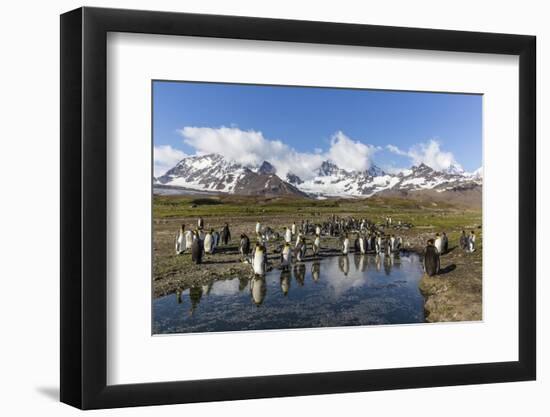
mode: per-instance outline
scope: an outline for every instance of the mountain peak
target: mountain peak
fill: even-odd
[[[286,181],[289,183],[293,185],[299,185],[303,183],[304,181],[298,176],[290,172],[288,172],[286,176]]]
[[[366,174],[372,177],[383,176],[387,174],[379,167],[373,164],[370,168],[366,170]]]
[[[465,171],[463,170],[461,166],[453,164],[452,163],[449,167],[442,171],[448,174],[455,175],[463,175]]]
[[[411,169],[411,171],[415,174],[427,174],[432,172],[434,171],[436,171],[424,163],[423,162],[418,165],[413,166]]]
[[[264,160],[260,166],[257,171],[260,174],[276,174],[276,169],[272,164],[267,161]]]
[[[338,166],[334,163],[328,160],[324,160],[318,170],[318,175],[321,176],[328,176],[336,173],[340,170]]]

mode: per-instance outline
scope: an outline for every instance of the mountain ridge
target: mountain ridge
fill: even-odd
[[[267,160],[256,166],[249,166],[229,161],[219,154],[208,154],[185,157],[163,175],[152,179],[155,186],[180,187],[193,190],[244,195],[263,195],[268,197],[289,195],[301,197],[326,198],[331,197],[346,197],[350,198],[369,197],[384,191],[412,192],[422,190],[433,190],[440,193],[458,189],[482,187],[482,168],[469,174],[458,166],[452,166],[445,170],[438,171],[422,163],[396,174],[391,174],[374,165],[363,171],[346,171],[333,162],[328,160],[322,162],[321,166],[314,170],[310,178],[304,179],[291,172],[287,172],[283,179],[277,173],[275,166]]]

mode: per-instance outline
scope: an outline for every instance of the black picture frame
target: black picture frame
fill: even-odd
[[[536,376],[536,115],[536,38],[532,36],[288,20],[163,12],[92,8],[84,7],[61,15],[61,348],[61,401],[81,409],[89,409],[321,394],[533,380]],[[328,44],[517,55],[519,60],[519,248],[519,361],[506,362],[299,374],[120,385],[107,386],[107,284],[107,172],[106,49],[108,32],[120,32]]]

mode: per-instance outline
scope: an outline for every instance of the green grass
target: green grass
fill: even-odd
[[[197,199],[192,197],[176,196],[154,196],[153,214],[155,219],[181,218],[198,217],[242,216],[291,215],[297,218],[310,218],[314,216],[327,217],[332,214],[344,214],[359,217],[365,217],[378,222],[382,222],[386,216],[391,216],[395,225],[399,221],[411,223],[416,227],[434,228],[441,230],[452,230],[459,226],[469,229],[475,228],[481,224],[481,211],[457,209],[441,203],[435,206],[428,203],[423,205],[417,201],[394,198],[375,198],[356,200],[338,200],[278,199],[264,200],[242,197],[217,197]]]
[[[195,217],[200,216],[204,217],[228,215],[248,215],[252,216],[260,214],[282,214],[296,212],[303,212],[305,216],[311,212],[327,211],[327,213],[339,207],[338,203],[334,201],[319,201],[303,199],[282,199],[260,200],[253,198],[238,197],[234,198],[219,198],[197,199],[189,197],[159,196],[154,196],[153,212],[154,218],[186,217]],[[197,204],[197,200],[208,200],[208,203]]]

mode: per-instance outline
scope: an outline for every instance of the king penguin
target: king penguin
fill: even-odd
[[[253,270],[255,275],[264,276],[266,271],[265,256],[265,249],[261,244],[257,243],[254,250],[253,263]]]
[[[346,233],[344,240],[343,239],[342,253],[345,255],[347,255],[349,251],[350,242],[347,234]]]
[[[205,253],[209,254],[213,253],[214,247],[214,241],[213,236],[211,232],[209,232],[205,235],[204,242],[204,249]]]
[[[185,234],[185,226],[186,225],[182,224],[176,238],[175,250],[178,255],[183,253],[186,249]]]
[[[292,261],[292,251],[289,244],[287,243],[286,242],[281,253],[281,268],[283,269],[287,269],[289,268]]]
[[[192,244],[191,249],[192,257],[192,261],[198,264],[202,263],[203,249],[204,249],[202,240],[198,238],[198,237],[195,231],[195,237]]]

